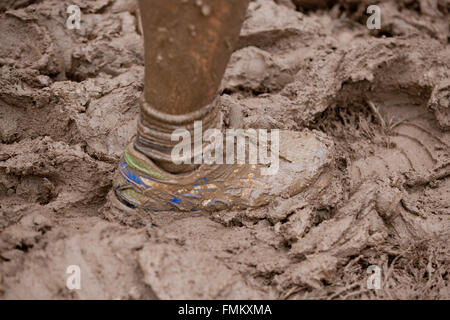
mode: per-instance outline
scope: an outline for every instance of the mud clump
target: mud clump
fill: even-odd
[[[365,12],[371,1],[252,0],[238,45],[228,67],[221,89],[226,126],[247,128],[305,130],[317,132],[334,143],[332,162],[311,188],[294,197],[280,197],[265,207],[242,211],[175,215],[170,212],[137,216],[130,223],[104,219],[111,179],[123,150],[136,131],[139,98],[143,89],[143,45],[136,4],[132,1],[74,1],[82,10],[81,30],[70,30],[65,27],[67,1],[44,0],[40,1],[7,1],[0,4],[0,201],[0,298],[117,299],[450,299],[450,235],[450,48],[448,44],[449,8],[445,1],[381,1],[382,30],[367,30]],[[82,290],[72,291],[66,288],[67,266],[78,265],[82,270]],[[377,266],[382,275],[381,290],[367,289],[368,267]]]

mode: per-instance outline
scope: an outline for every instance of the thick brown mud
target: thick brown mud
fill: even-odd
[[[313,1],[299,0],[252,0],[236,49],[222,81],[221,92],[227,127],[318,131],[334,143],[332,162],[318,185],[325,190],[310,198],[316,186],[292,198],[280,197],[260,209],[230,212],[181,214],[167,213],[140,215],[133,219],[109,219],[106,201],[114,171],[125,146],[135,135],[140,97],[143,91],[144,54],[137,4],[127,0],[39,0],[3,2],[0,6],[0,298],[101,299],[179,299],[450,299],[450,89],[449,4],[448,0],[377,1],[382,13],[382,30],[367,30],[365,10],[372,2],[368,0]],[[66,286],[66,268],[71,265],[81,266],[82,290],[70,291]],[[81,30],[66,29],[67,8],[72,3],[82,9]],[[380,267],[382,279],[380,291],[367,288],[368,266]]]

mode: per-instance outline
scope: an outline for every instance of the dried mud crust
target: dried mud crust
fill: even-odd
[[[106,198],[111,186],[111,178],[122,151],[135,132],[139,97],[143,89],[143,50],[136,3],[127,0],[75,1],[44,0],[40,1],[7,1],[0,5],[0,217],[0,298],[51,298],[74,299],[94,298],[147,299],[191,298],[226,299],[297,299],[301,298],[342,299],[376,298],[381,299],[450,299],[450,231],[450,120],[449,97],[450,49],[448,43],[449,1],[377,1],[382,9],[382,30],[367,31],[364,10],[372,1],[252,0],[239,42],[221,87],[227,126],[275,129],[318,130],[336,145],[333,164],[310,189],[292,198],[280,197],[262,209],[197,215],[165,213],[109,220]],[[79,264],[82,271],[82,291],[69,291],[66,287],[66,267]],[[65,24],[67,5],[78,4],[82,11],[82,30],[67,30]],[[367,290],[367,269],[371,264],[382,268],[382,290]]]

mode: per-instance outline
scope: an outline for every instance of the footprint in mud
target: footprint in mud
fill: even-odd
[[[381,177],[391,177],[394,175],[405,175],[411,179],[419,177],[426,179],[436,173],[441,175],[445,175],[445,168],[450,156],[449,151],[449,138],[447,133],[440,131],[437,127],[435,118],[422,106],[414,106],[406,104],[401,106],[382,107],[380,111],[388,121],[382,120],[384,124],[386,133],[391,144],[391,149],[379,148],[375,155],[366,158],[360,159],[353,163],[351,170],[352,181],[362,181],[372,176]]]
[[[450,221],[448,206],[448,183],[443,178],[449,175],[449,134],[439,130],[434,117],[425,107],[425,103],[416,103],[410,100],[389,103],[375,102],[377,119],[383,129],[374,135],[381,134],[389,141],[387,145],[373,143],[366,147],[371,152],[353,162],[348,169],[348,178],[350,182],[349,199],[339,204],[332,216],[292,239],[284,238],[291,242],[290,258],[299,260],[298,264],[289,266],[284,273],[276,277],[275,281],[279,290],[289,292],[291,286],[321,288],[322,281],[331,281],[329,276],[336,272],[340,259],[361,255],[367,248],[378,247],[388,244],[388,239],[393,236],[399,241],[411,243],[416,239],[433,239],[450,236],[448,228]],[[300,210],[291,215],[280,229],[285,230],[295,222],[303,228],[306,223],[311,225],[312,218],[317,213]],[[432,187],[433,183],[441,183],[441,188]]]

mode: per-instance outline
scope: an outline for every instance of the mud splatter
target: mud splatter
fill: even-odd
[[[319,130],[335,143],[334,163],[317,183],[324,190],[312,197],[306,192],[291,198],[280,197],[267,206],[256,210],[191,215],[160,213],[121,222],[104,220],[106,196],[110,189],[112,173],[125,146],[135,132],[139,98],[143,89],[143,57],[142,36],[136,3],[124,0],[6,1],[0,5],[0,219],[0,298],[121,299],[187,298],[232,299],[312,299],[450,299],[450,235],[450,93],[449,88],[450,62],[448,1],[381,1],[382,29],[370,31],[365,27],[365,10],[371,1],[252,0],[240,40],[221,86],[226,126],[274,129]],[[70,292],[66,287],[66,269],[70,265],[79,265],[83,271],[82,290]],[[81,30],[68,30],[65,26],[67,5],[78,4],[82,11]],[[382,271],[382,290],[367,290],[367,268],[374,264]]]

